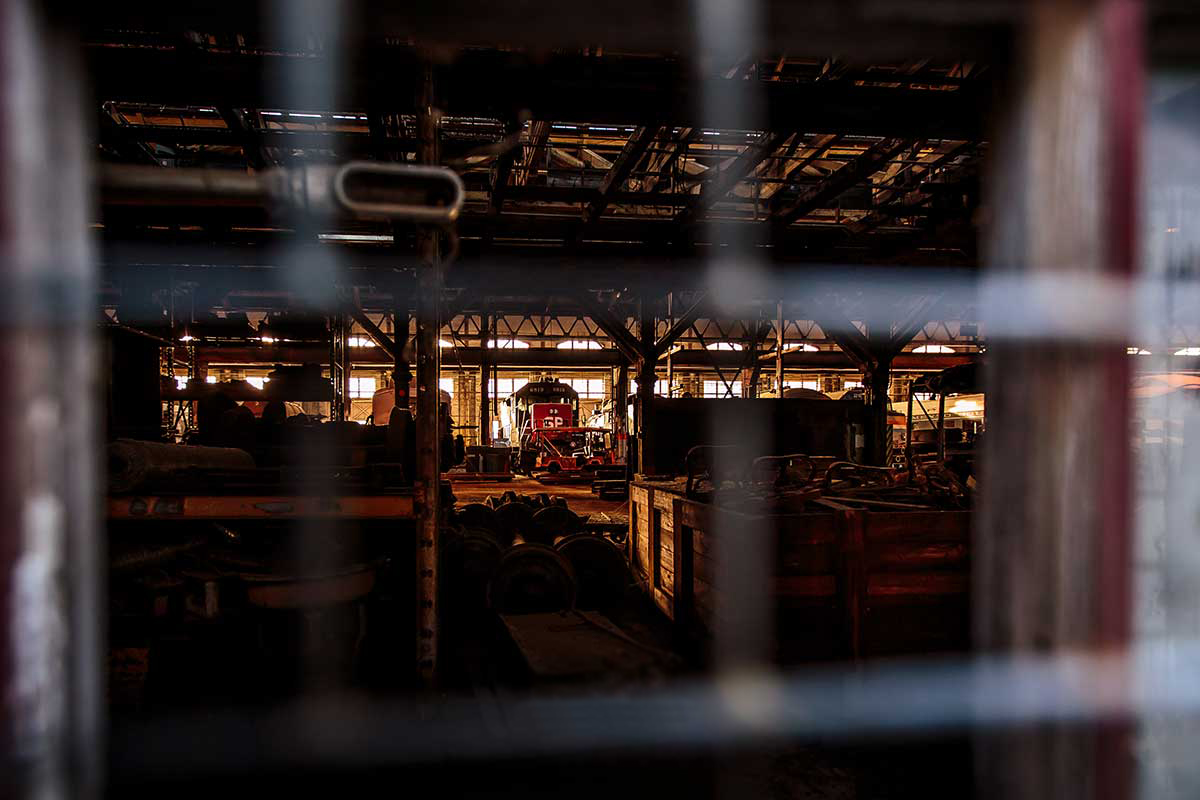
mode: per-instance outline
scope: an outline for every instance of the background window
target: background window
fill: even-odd
[[[708,398],[717,398],[742,397],[742,381],[736,380],[727,385],[724,381],[716,380],[705,380],[703,383],[703,397]]]
[[[507,398],[529,382],[524,378],[500,378],[492,381],[492,396],[501,399]]]
[[[662,396],[663,388],[663,379],[655,379],[654,394],[657,396]],[[632,402],[634,396],[638,391],[638,381],[634,378],[631,382],[630,402]]]
[[[372,398],[376,389],[376,377],[350,377],[350,398],[357,399]]]
[[[563,379],[562,382],[572,387],[578,394],[581,399],[604,399],[605,393],[604,379]]]

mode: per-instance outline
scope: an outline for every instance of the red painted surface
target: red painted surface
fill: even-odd
[[[574,423],[574,416],[572,406],[568,403],[537,403],[532,405],[532,425],[534,429],[572,427]]]

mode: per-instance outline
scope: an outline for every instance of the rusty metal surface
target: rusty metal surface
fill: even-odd
[[[376,572],[373,566],[345,574],[311,578],[299,578],[291,580],[247,581],[246,596],[250,604],[263,608],[284,609],[312,608],[347,603],[365,596],[375,586]]]
[[[190,519],[284,519],[307,518],[338,519],[415,519],[414,495],[407,494],[327,498],[303,496],[143,496],[108,498],[107,513],[109,519],[136,520]]]

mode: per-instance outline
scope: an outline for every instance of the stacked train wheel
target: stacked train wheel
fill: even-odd
[[[576,607],[589,610],[609,608],[620,603],[630,583],[630,573],[624,556],[619,548],[602,536],[588,533],[575,533],[559,538],[554,548],[571,564],[577,581]]]
[[[499,613],[518,614],[561,611],[575,607],[576,577],[570,562],[553,548],[545,545],[518,539],[500,560],[489,588],[490,606]]]
[[[598,534],[581,533],[585,520],[571,511],[562,498],[542,494],[526,496],[507,491],[499,497],[489,497],[485,503],[469,504],[459,509],[442,537],[442,610],[448,616],[488,610],[504,614],[552,612],[575,608],[598,609],[618,604],[630,582],[628,567],[620,550]]]

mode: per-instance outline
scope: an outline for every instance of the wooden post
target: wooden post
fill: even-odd
[[[414,489],[419,504],[417,543],[417,648],[418,671],[423,681],[430,684],[437,675],[437,544],[440,525],[440,396],[438,380],[440,372],[439,336],[442,280],[439,247],[439,234],[435,229],[421,228],[418,233],[420,264],[418,268],[416,353],[417,357],[417,473]],[[432,67],[427,64],[418,122],[422,163],[430,164],[438,163],[437,130],[432,103]]]
[[[867,592],[864,527],[864,512],[857,510],[838,511],[838,518],[842,529],[843,545],[840,551],[839,578],[840,586],[838,592],[842,600],[843,626],[842,630],[844,654],[855,662],[862,658],[862,622],[866,610]]]

